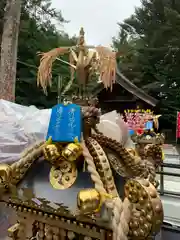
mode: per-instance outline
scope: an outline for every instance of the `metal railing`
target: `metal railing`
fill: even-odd
[[[164,167],[174,169],[180,169],[180,164],[163,163],[160,167],[160,168],[156,173],[160,175],[160,187],[159,192],[161,196],[164,195],[168,195],[180,197],[180,192],[178,193],[179,192],[169,191],[164,189],[164,176],[167,176],[180,177],[180,173],[176,173],[164,171]]]

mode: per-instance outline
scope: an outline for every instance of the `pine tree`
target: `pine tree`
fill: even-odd
[[[165,119],[175,123],[176,117],[176,111],[180,109],[180,93],[179,89],[180,85],[180,75],[179,75],[180,59],[180,1],[176,0],[142,0],[142,6],[136,9],[134,14],[129,18],[125,20],[123,24],[120,24],[121,28],[129,34],[129,37],[136,37],[136,43],[135,48],[136,52],[135,57],[130,60],[132,72],[137,72],[136,69],[140,70],[139,71],[137,78],[140,79],[139,86],[147,88],[148,87],[150,92],[160,99],[160,107]],[[136,45],[139,41],[140,45]]]

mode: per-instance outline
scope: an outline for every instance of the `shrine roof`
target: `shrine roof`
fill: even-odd
[[[126,77],[121,73],[119,69],[117,69],[116,75],[117,73],[116,82],[116,83],[120,85],[123,88],[136,97],[142,100],[150,105],[154,107],[158,102],[158,100],[151,96],[143,90],[142,89],[138,87],[133,83]],[[98,85],[94,90],[94,95],[96,95],[101,92],[104,88],[103,84],[100,81]]]

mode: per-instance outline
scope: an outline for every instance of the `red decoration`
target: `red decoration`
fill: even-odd
[[[143,134],[145,127],[145,123],[153,118],[153,113],[150,111],[146,110],[142,110],[138,109],[140,110],[129,110],[125,111],[125,121],[127,122],[128,128],[135,131],[135,133],[140,134],[140,135]]]
[[[145,129],[140,128],[138,129],[137,130],[137,134],[139,134],[139,135],[143,134],[144,130]]]
[[[180,112],[177,112],[177,122],[176,133],[176,137],[177,139],[180,138]]]

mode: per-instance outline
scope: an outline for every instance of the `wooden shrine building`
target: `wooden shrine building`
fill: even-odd
[[[117,70],[117,75],[116,82],[113,86],[113,87],[112,91],[104,89],[102,83],[99,83],[95,90],[94,91],[93,95],[99,96],[98,97],[99,101],[99,105],[103,112],[107,112],[109,111],[116,110],[121,113],[125,111],[123,110],[130,109],[137,109],[137,107],[141,108],[142,109],[150,109],[155,111],[156,113],[158,100],[154,98],[149,95],[143,90],[139,88],[129,80],[121,73]]]

